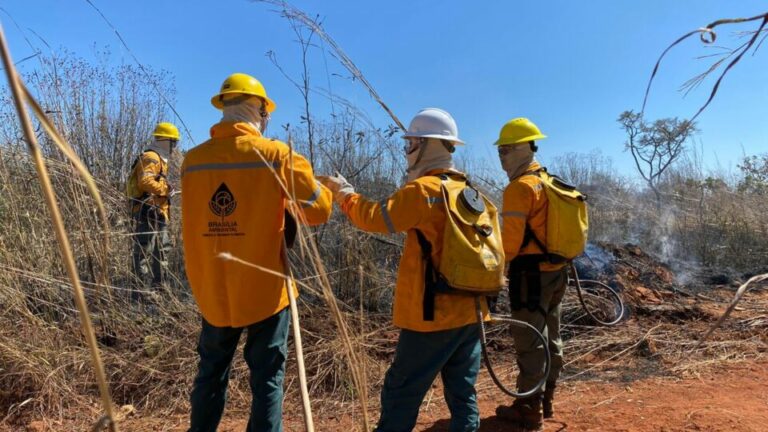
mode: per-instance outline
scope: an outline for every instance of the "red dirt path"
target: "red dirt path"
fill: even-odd
[[[664,431],[728,431],[761,432],[768,431],[768,361],[743,362],[720,367],[700,376],[682,379],[648,378],[628,383],[583,381],[566,383],[562,385],[555,404],[556,419],[545,423],[545,432],[586,431],[615,432]],[[448,414],[439,389],[434,392],[430,405],[425,405],[415,431],[448,432]],[[185,431],[186,416],[175,416],[167,418],[140,418],[143,413],[120,424],[123,431]],[[481,396],[482,432],[510,431],[510,427],[493,415],[498,402],[499,392],[483,389]],[[317,432],[334,431],[350,432],[358,430],[357,421],[349,415],[337,415],[317,409],[315,420]],[[231,411],[224,414],[226,419],[219,428],[220,432],[244,431],[245,422],[239,414]],[[286,431],[303,431],[301,418],[286,415]],[[33,431],[54,430],[59,431],[78,430],[61,423],[52,429],[28,428]]]

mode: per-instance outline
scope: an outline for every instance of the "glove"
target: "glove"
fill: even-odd
[[[330,190],[336,202],[340,205],[342,205],[348,195],[355,193],[355,189],[341,174],[337,173],[336,176],[318,176],[317,179]]]
[[[171,197],[175,195],[177,193],[176,190],[173,185],[169,182],[168,182],[166,178],[165,184],[166,182],[167,190],[165,196],[170,198]]]

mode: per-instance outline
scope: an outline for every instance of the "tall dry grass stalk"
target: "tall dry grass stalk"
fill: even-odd
[[[87,170],[71,148],[52,127],[48,119],[38,105],[24,87],[14,65],[7,45],[3,28],[0,25],[0,48],[7,78],[17,112],[29,150],[34,160],[37,173],[51,217],[58,242],[61,255],[74,290],[75,302],[77,306],[84,334],[89,347],[92,365],[95,371],[106,420],[99,420],[99,423],[109,427],[112,432],[118,432],[118,428],[104,368],[97,344],[96,338],[69,240],[55,196],[49,175],[43,159],[31,121],[25,109],[24,102],[30,103],[51,137],[65,154],[88,185],[89,189],[97,203],[102,218],[106,222],[105,211],[97,189]],[[104,230],[108,229],[108,225],[104,224]],[[108,249],[106,241],[103,248]]]
[[[309,260],[313,273],[319,276],[319,283],[324,300],[331,310],[337,329],[341,337],[351,372],[354,386],[356,390],[362,413],[362,431],[370,431],[370,422],[368,418],[366,392],[362,389],[367,385],[364,381],[361,369],[361,360],[351,338],[346,320],[340,309],[325,268],[321,254],[315,242],[306,226],[306,219],[299,203],[296,199],[293,187],[293,169],[291,165],[291,190],[282,181],[274,170],[261,153],[257,149],[257,154],[271,171],[283,190],[284,194],[290,198],[289,211],[298,222],[297,227],[297,239],[303,256]],[[288,139],[292,152],[293,147],[292,140]]]

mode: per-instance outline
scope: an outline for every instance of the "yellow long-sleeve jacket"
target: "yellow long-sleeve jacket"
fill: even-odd
[[[415,229],[420,230],[432,246],[432,259],[435,267],[439,267],[442,248],[446,216],[441,189],[441,179],[435,176],[450,171],[442,170],[435,170],[407,184],[388,198],[379,202],[370,201],[359,194],[350,194],[343,203],[342,210],[356,227],[364,231],[386,233],[407,232],[406,242],[399,265],[393,308],[393,324],[399,328],[423,332],[428,332],[451,329],[477,322],[474,298],[449,294],[436,294],[434,321],[423,320],[424,281],[425,265]],[[488,317],[487,304],[483,299],[482,307],[487,320]]]
[[[168,164],[155,151],[143,151],[134,167],[134,174],[136,177],[138,189],[143,193],[148,194],[144,204],[156,207],[164,216],[166,220],[169,220],[169,197],[170,187],[167,180],[168,168]],[[142,203],[134,203],[132,207],[134,212],[138,212]]]
[[[289,303],[285,279],[251,267],[218,258],[218,253],[227,252],[246,261],[281,274],[286,274],[281,249],[285,225],[285,209],[289,199],[279,182],[295,189],[295,196],[303,212],[298,219],[310,225],[324,223],[329,219],[332,207],[331,192],[315,180],[311,166],[305,158],[295,153],[291,156],[288,146],[280,141],[264,138],[257,129],[246,123],[221,122],[210,129],[211,139],[189,151],[182,165],[182,226],[186,271],[192,291],[203,316],[211,325],[222,327],[240,327],[264,320],[285,308]]]
[[[546,239],[546,230],[548,203],[546,192],[540,178],[533,174],[526,174],[510,182],[503,194],[502,216],[502,239],[507,262],[512,261],[519,255],[542,254],[542,251],[533,240],[523,247],[526,223],[538,239],[544,243]],[[554,264],[543,262],[539,265],[541,271],[555,271],[560,269],[566,264]],[[540,164],[534,161],[528,168],[528,172],[535,172],[542,168]]]

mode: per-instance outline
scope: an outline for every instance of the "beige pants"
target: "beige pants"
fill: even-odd
[[[528,292],[525,277],[522,281],[521,287],[522,309],[512,311],[512,318],[529,323],[540,331],[548,342],[551,358],[551,365],[550,372],[547,378],[547,383],[555,383],[563,366],[563,345],[560,331],[561,303],[565,293],[567,282],[567,274],[565,269],[556,272],[541,272],[541,294],[540,309],[531,311],[525,306]],[[519,392],[527,391],[535,386],[541,379],[545,371],[545,351],[538,338],[530,329],[512,327],[511,331],[516,349],[518,366],[520,370],[517,383]],[[510,292],[510,296],[516,295]]]

